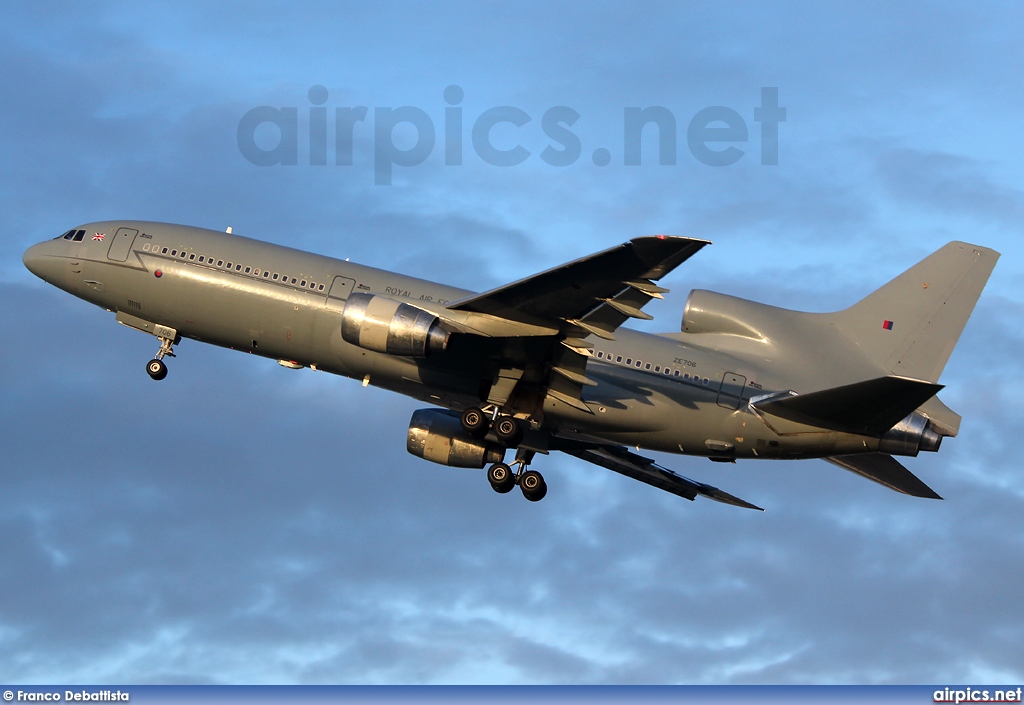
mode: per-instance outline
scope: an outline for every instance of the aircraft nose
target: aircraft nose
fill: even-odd
[[[26,250],[23,256],[23,262],[28,270],[41,279],[48,280],[47,273],[49,262],[51,258],[46,252],[46,247],[47,243],[39,243],[32,246]]]

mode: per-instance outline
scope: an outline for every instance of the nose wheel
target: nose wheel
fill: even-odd
[[[158,381],[163,379],[167,376],[168,369],[165,363],[159,359],[153,359],[147,363],[147,372],[151,378]]]
[[[154,380],[158,381],[163,379],[167,376],[168,370],[167,365],[163,362],[162,358],[166,356],[175,357],[173,350],[174,339],[159,337],[161,346],[155,357],[147,363],[146,370],[150,377]]]

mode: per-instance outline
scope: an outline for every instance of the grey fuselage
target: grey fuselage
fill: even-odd
[[[437,313],[471,291],[217,231],[184,226],[138,221],[106,221],[77,226],[86,231],[82,241],[52,240],[31,247],[25,255],[26,266],[45,281],[118,315],[118,321],[146,330],[140,321],[166,326],[188,338],[357,379],[437,405],[457,410],[481,403],[481,384],[492,380],[496,363],[477,347],[460,344],[467,334],[455,334],[446,352],[419,359],[376,352],[345,342],[340,331],[341,312],[351,292],[374,293]],[[807,458],[876,451],[879,438],[787,423],[785,428],[771,426],[747,404],[750,399],[773,392],[835,384],[837,368],[852,382],[887,373],[848,350],[842,341],[812,336],[801,346],[780,346],[764,335],[761,340],[719,333],[678,333],[655,335],[619,328],[613,340],[588,338],[595,354],[587,363],[586,375],[598,384],[584,388],[584,399],[594,414],[549,398],[539,401],[543,409],[513,409],[523,417],[542,418],[542,429],[564,438],[592,439],[669,452],[725,458]],[[799,330],[803,314],[792,312],[788,326]],[[522,338],[522,356],[529,360],[533,340]]]

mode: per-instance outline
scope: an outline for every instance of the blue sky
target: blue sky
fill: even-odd
[[[778,4],[449,3],[372,5],[259,3],[7,3],[0,10],[0,102],[1,329],[0,618],[0,682],[165,683],[889,683],[1022,682],[1024,657],[1024,488],[1015,441],[1024,422],[1021,409],[1023,172],[1021,7],[1013,3],[793,3]],[[157,343],[32,277],[20,263],[23,250],[76,224],[110,217],[161,220],[222,229],[482,291],[639,235],[663,232],[708,238],[715,243],[666,279],[673,292],[651,308],[650,330],[676,330],[687,291],[703,287],[805,311],[844,308],[951,239],[995,247],[1002,258],[942,378],[944,402],[965,416],[960,437],[907,464],[947,499],[940,503],[903,497],[819,461],[721,464],[667,455],[660,462],[768,508],[764,514],[674,497],[564,456],[543,459],[550,495],[537,505],[494,494],[480,473],[431,465],[405,453],[405,428],[417,403],[353,382],[185,341],[166,381],[156,385],[142,371]],[[421,164],[394,167],[391,185],[375,185],[375,118],[378,108],[421,109],[437,130],[435,147]],[[238,149],[238,123],[258,106],[297,109],[297,165],[255,166]],[[739,161],[708,167],[687,149],[687,125],[711,105],[736,111],[749,132]],[[676,164],[660,165],[653,132],[645,132],[641,165],[624,166],[624,111],[653,106],[669,110],[677,125]],[[478,117],[501,105],[519,109],[530,122],[495,126],[491,143],[504,150],[521,144],[531,155],[518,166],[493,166],[473,151],[471,129]],[[558,105],[574,110],[581,157],[565,167],[544,163],[543,114]],[[758,108],[763,88],[776,88],[787,118],[778,127],[778,165],[761,165]],[[309,165],[310,88],[326,88],[328,165]],[[463,164],[445,165],[445,88],[462,88]],[[353,134],[353,165],[334,165],[334,110],[367,107]],[[418,134],[405,124],[393,132],[395,149],[411,149]],[[276,134],[265,125],[255,138],[269,150]],[[594,164],[595,149],[609,150],[608,166]]]

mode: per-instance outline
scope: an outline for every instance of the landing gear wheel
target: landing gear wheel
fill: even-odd
[[[168,369],[165,363],[158,359],[154,359],[147,363],[147,372],[151,378],[158,381],[163,379],[167,376]]]
[[[489,420],[481,409],[474,407],[469,407],[463,411],[460,418],[463,428],[475,438],[481,438],[486,435],[489,427]]]
[[[546,484],[541,474],[537,471],[529,470],[520,475],[520,487],[526,499],[533,502],[539,501],[545,497],[547,490]]]
[[[493,430],[499,441],[508,447],[516,447],[522,438],[522,429],[518,421],[513,416],[504,415],[498,417],[493,424]]]
[[[515,476],[510,466],[503,463],[496,463],[489,468],[487,474],[487,478],[492,487],[496,492],[504,494],[510,492],[515,485]]]

